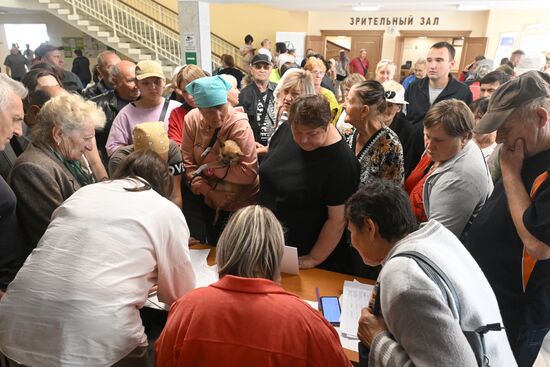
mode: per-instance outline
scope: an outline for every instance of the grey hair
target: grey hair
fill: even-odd
[[[302,95],[311,95],[315,94],[314,86],[312,77],[310,72],[305,70],[296,68],[291,69],[287,70],[278,83],[274,91],[275,108],[276,110],[279,108],[280,102],[279,100],[281,96],[282,92],[290,88],[294,88],[296,86],[302,86],[303,90]]]
[[[103,62],[104,56],[108,55],[113,54],[118,56],[115,52],[106,50],[102,52],[98,55],[96,60],[97,64],[103,66]]]
[[[252,205],[241,209],[234,213],[221,235],[217,244],[217,263],[220,277],[228,275],[250,278],[263,278],[273,280],[278,280],[280,272],[280,265],[284,249],[284,233],[281,225],[273,213],[267,208],[257,205]]]
[[[108,70],[109,76],[111,78],[115,80],[119,80],[122,75],[119,66],[118,68],[118,64],[113,64],[115,65],[111,65]]]
[[[65,94],[54,97],[44,104],[37,116],[37,121],[31,132],[31,141],[38,143],[50,143],[52,136],[52,129],[57,126],[63,133],[68,134],[92,126],[99,129],[105,125],[105,115],[102,109],[98,107],[94,102],[84,100],[81,96],[74,94]]]
[[[414,64],[415,65],[423,65],[427,64],[427,60],[424,58],[418,58]]]
[[[16,94],[19,98],[24,99],[27,95],[27,90],[22,83],[19,82],[12,79],[5,74],[0,74],[0,111],[4,110],[9,102],[11,93]]]
[[[550,98],[542,96],[544,97],[539,97],[532,100],[528,102],[523,104],[515,110],[513,114],[518,117],[520,121],[528,122],[532,122],[537,118],[532,112],[539,108],[543,108],[547,110],[550,115]]]
[[[233,75],[225,74],[219,74],[220,77],[224,79],[228,82],[235,88],[237,88],[238,84],[237,80]]]

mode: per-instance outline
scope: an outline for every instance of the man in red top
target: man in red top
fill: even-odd
[[[367,53],[366,49],[362,48],[359,52],[359,56],[353,59],[348,65],[348,70],[349,74],[357,73],[362,75],[366,77],[368,76],[368,72],[369,62],[367,58]]]

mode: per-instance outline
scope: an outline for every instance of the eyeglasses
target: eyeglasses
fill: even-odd
[[[322,76],[326,73],[323,71],[312,71],[311,73],[316,76]]]
[[[261,63],[257,64],[254,64],[253,67],[258,70],[259,70],[263,68],[264,70],[268,70],[272,67],[270,66],[272,65]]]

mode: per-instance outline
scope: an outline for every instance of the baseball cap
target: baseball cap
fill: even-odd
[[[60,46],[55,46],[48,43],[41,43],[35,51],[35,55],[38,59],[45,56],[50,52],[57,50],[64,50],[64,47]]]
[[[205,77],[194,80],[185,87],[186,91],[191,94],[197,107],[206,108],[217,106],[227,103],[227,92],[232,88],[231,84],[218,75],[211,77]]]
[[[162,156],[166,155],[169,150],[169,139],[163,122],[144,122],[136,125],[133,131],[134,145],[134,151],[138,152],[139,151],[152,150]]]
[[[144,61],[140,61],[136,66],[135,71],[137,80],[142,80],[146,78],[153,77],[157,77],[165,79],[162,67],[159,63],[151,60],[146,60]]]
[[[495,93],[491,96],[487,112],[480,120],[474,129],[475,132],[483,134],[495,131],[502,125],[515,109],[534,99],[541,97],[550,97],[550,75],[537,71],[529,71],[516,78],[505,83],[497,89]]]
[[[385,96],[386,102],[397,104],[408,104],[404,97],[405,93],[404,87],[399,83],[393,80],[389,80],[382,84],[386,93],[385,92]]]
[[[265,63],[271,65],[273,65],[271,61],[269,56],[265,54],[258,54],[254,56],[251,62],[251,65],[254,65],[260,63]]]

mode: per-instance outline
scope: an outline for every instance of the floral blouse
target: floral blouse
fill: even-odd
[[[360,178],[360,185],[364,185],[374,178],[378,178],[390,180],[400,185],[403,185],[404,179],[404,163],[402,146],[397,135],[389,128],[384,126],[373,135],[366,143],[357,156],[359,162],[361,167]],[[353,152],[355,152],[356,142],[358,133],[356,129],[348,138],[347,141]]]

